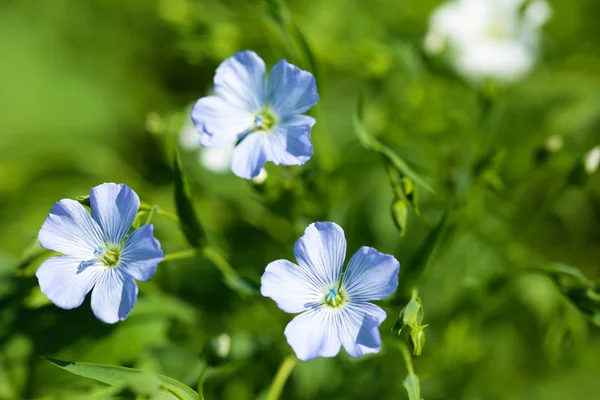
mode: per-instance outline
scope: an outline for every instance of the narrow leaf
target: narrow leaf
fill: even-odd
[[[189,185],[183,171],[180,155],[176,149],[174,160],[174,192],[175,202],[181,228],[188,242],[192,247],[197,248],[201,247],[204,243],[205,233],[198,219],[194,208]]]
[[[400,281],[402,285],[397,292],[396,300],[402,300],[402,296],[410,292],[411,288],[415,287],[418,280],[422,274],[431,257],[441,242],[443,232],[451,232],[453,226],[447,226],[447,212],[445,212],[438,223],[428,234],[420,245],[412,259],[402,273]]]
[[[68,372],[113,386],[118,387],[125,387],[145,385],[148,387],[155,387],[167,392],[177,399],[184,400],[199,400],[199,395],[193,390],[184,384],[166,376],[129,368],[86,363],[72,362],[63,361],[49,358],[44,358],[54,365]]]
[[[403,385],[406,389],[408,394],[409,400],[420,400],[420,385],[418,376],[414,372],[410,372],[403,381]]]

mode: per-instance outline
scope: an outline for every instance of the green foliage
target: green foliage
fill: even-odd
[[[199,248],[204,244],[205,238],[205,234],[196,214],[193,203],[192,196],[189,186],[182,167],[181,158],[177,151],[174,158],[174,194],[176,207],[180,225],[190,246],[194,248]]]
[[[230,354],[206,373],[205,399],[234,400],[265,398],[282,362],[291,352],[283,333],[291,318],[259,293],[260,278],[269,261],[294,258],[293,245],[311,221],[335,221],[345,230],[349,257],[363,244],[395,256],[401,264],[399,287],[394,297],[376,303],[386,311],[380,353],[353,360],[345,356],[297,363],[281,388],[280,399],[402,399],[423,397],[428,400],[519,399],[585,399],[600,391],[599,333],[600,173],[586,173],[581,160],[598,143],[600,76],[600,5],[596,0],[552,0],[553,17],[542,33],[539,61],[527,78],[511,84],[465,82],[440,60],[421,51],[431,11],[442,2],[430,0],[379,1],[345,0],[302,1],[182,0],[4,1],[0,15],[0,267],[0,399],[86,399],[132,398],[138,386],[113,387],[61,371],[39,356],[105,365],[124,366],[166,376],[195,389],[204,366],[202,358],[214,339],[224,334],[231,338]],[[193,102],[210,92],[216,67],[226,58],[243,49],[256,50],[269,67],[283,58],[317,74],[320,102],[311,113],[318,120],[311,133],[314,155],[302,168],[267,165],[268,179],[259,187],[227,173],[214,173],[201,164],[202,149],[181,145]],[[41,292],[34,272],[52,253],[40,248],[36,234],[55,201],[80,196],[102,182],[128,183],[143,199],[136,224],[152,223],[165,254],[175,256],[160,264],[152,280],[139,283],[139,299],[128,320],[107,326],[93,317],[88,300],[76,310],[58,310]],[[414,287],[428,312],[422,320],[411,311],[400,336],[390,332],[401,309],[409,304]],[[416,365],[409,372],[395,345],[403,344]]]
[[[148,373],[143,371],[128,368],[85,363],[69,362],[48,358],[48,361],[60,368],[71,373],[98,381],[122,389],[127,388],[132,390],[135,394],[158,399],[157,393],[161,393],[161,399],[198,400],[199,398],[198,394],[190,388],[183,384],[170,378],[157,374]]]

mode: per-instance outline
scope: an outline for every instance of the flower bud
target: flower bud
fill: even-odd
[[[231,338],[229,335],[224,333],[210,339],[205,345],[202,353],[204,360],[208,366],[212,367],[216,367],[226,362],[229,358],[231,351]]]
[[[415,356],[420,356],[423,348],[425,344],[425,337],[424,330],[428,325],[420,325],[410,330],[410,345],[412,349]]]

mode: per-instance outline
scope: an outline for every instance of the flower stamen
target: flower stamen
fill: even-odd
[[[332,307],[337,307],[341,305],[346,299],[342,292],[340,292],[338,288],[336,287],[330,289],[326,295],[325,294],[324,300],[326,304]]]
[[[271,110],[267,108],[262,110],[254,116],[254,126],[255,130],[269,131],[274,127],[277,122],[277,118],[275,114]]]
[[[98,258],[96,259],[101,262],[104,266],[109,267],[114,267],[119,265],[121,252],[121,246],[100,246],[94,251],[94,255]]]

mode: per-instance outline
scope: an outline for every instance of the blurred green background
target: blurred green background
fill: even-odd
[[[425,58],[420,49],[436,0],[299,0],[287,2],[290,15],[308,41],[318,66],[318,88],[322,100],[312,112],[318,122],[312,133],[315,155],[304,167],[278,168],[268,164],[269,179],[260,188],[232,175],[209,172],[198,161],[198,150],[181,150],[197,211],[212,244],[221,249],[237,272],[258,280],[268,262],[280,258],[293,260],[292,245],[311,221],[337,221],[346,231],[349,256],[363,244],[398,257],[405,280],[424,240],[447,210],[445,230],[427,266],[410,285],[416,285],[424,305],[427,341],[422,356],[413,360],[424,400],[564,399],[595,398],[600,391],[600,338],[597,329],[545,274],[524,272],[528,265],[555,262],[576,266],[590,279],[600,279],[600,174],[581,175],[581,159],[600,139],[600,1],[552,0],[554,15],[543,31],[540,61],[530,75],[518,83],[486,91],[462,81]],[[242,296],[224,284],[219,271],[204,257],[162,263],[153,281],[140,284],[139,302],[126,321],[108,326],[94,318],[87,301],[77,310],[65,311],[51,305],[39,291],[34,273],[42,258],[23,266],[23,256],[35,252],[37,231],[55,201],[88,193],[90,188],[104,182],[128,183],[146,202],[174,211],[172,157],[191,104],[210,91],[215,67],[238,50],[253,49],[270,65],[284,57],[308,70],[312,65],[276,22],[269,4],[256,0],[100,0],[78,1],[58,0],[1,1],[0,10],[0,399],[88,399],[104,386],[57,369],[38,356],[133,367],[165,374],[194,387],[201,367],[200,356],[208,340],[224,332],[233,340],[230,360],[208,373],[205,398],[241,400],[264,397],[282,359],[291,353],[282,332],[291,316],[281,312],[269,298]],[[284,389],[283,399],[406,399],[404,362],[390,330],[406,300],[401,291],[396,299],[380,303],[389,314],[381,329],[384,342],[381,353],[356,361],[345,355],[297,364]],[[420,190],[420,217],[410,211],[405,236],[400,236],[389,212],[393,196],[380,155],[365,149],[356,138],[352,121],[361,91],[366,92],[365,127],[392,148],[436,189],[436,195]],[[189,248],[176,223],[155,217],[156,233],[166,254]],[[565,144],[555,152],[544,150],[547,139],[558,134]]]

